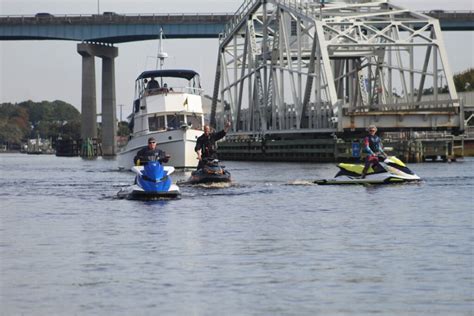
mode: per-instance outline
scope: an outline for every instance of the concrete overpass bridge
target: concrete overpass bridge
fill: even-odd
[[[114,138],[116,131],[115,71],[114,60],[118,55],[118,49],[114,44],[158,38],[161,27],[167,38],[221,38],[221,52],[233,41],[238,42],[242,37],[246,42],[242,46],[248,47],[247,51],[233,61],[235,65],[248,63],[252,58],[254,64],[249,69],[255,66],[258,59],[269,65],[272,60],[268,54],[261,55],[264,46],[269,54],[272,43],[266,41],[278,34],[271,30],[262,31],[271,26],[263,17],[264,0],[244,1],[244,6],[249,4],[253,5],[233,14],[140,14],[132,15],[109,12],[98,15],[53,15],[43,12],[32,16],[0,16],[0,40],[7,41],[30,40],[61,40],[78,41],[77,51],[82,57],[82,129],[81,134],[83,138],[97,138],[96,113],[95,68],[94,57],[102,58],[102,99],[103,151],[104,155],[115,155],[116,149]],[[278,9],[272,13],[279,12],[278,18],[272,17],[273,23],[280,24],[280,18],[286,14],[288,21],[292,20],[292,27],[299,37],[307,42],[311,36],[305,23],[314,19],[317,2],[312,3],[312,13],[296,7],[303,2],[313,2],[298,0],[274,1]],[[358,83],[357,79],[357,56],[351,56],[347,62],[338,63],[340,70],[351,68],[349,76],[341,73],[334,78],[345,92],[331,92],[339,107],[343,106],[339,99],[354,97],[359,99],[351,109],[357,109],[364,105],[360,100],[366,96],[368,92],[356,92]],[[425,14],[439,19],[441,31],[474,31],[474,16],[472,12],[451,12],[435,10]],[[315,62],[321,54],[313,51],[315,57],[309,58],[299,47],[299,53],[283,51],[287,49],[292,50],[293,41],[288,47],[281,47],[280,61],[286,64],[288,60],[293,60],[312,72],[323,70],[323,65],[316,67]],[[307,82],[305,95],[294,95],[296,102],[294,106],[310,105],[313,110],[312,117],[320,116],[324,111],[314,110],[313,101],[310,96],[313,83]],[[301,66],[296,65],[290,72],[292,77],[299,70],[298,89],[299,93],[303,92]],[[400,28],[399,31],[411,33],[426,29],[425,24],[415,24],[406,29]],[[270,105],[277,97],[269,98],[269,93],[276,93],[276,89],[272,91],[267,84],[273,85],[267,78],[266,102]],[[228,88],[224,88],[223,93],[236,90],[238,85],[253,74],[249,74]],[[263,102],[262,87],[256,87],[254,102]],[[362,125],[368,120],[354,115],[346,125],[351,127],[355,120]],[[374,66],[377,62],[376,56],[380,55],[380,48],[372,61],[369,58],[364,67]],[[255,83],[262,84],[262,80],[257,72],[261,72],[266,66],[262,63],[254,74],[259,78]],[[411,72],[412,76],[422,74],[424,78],[428,72],[427,66],[416,72]],[[334,130],[310,121],[310,128],[320,128],[320,130]],[[389,66],[390,71],[406,72],[406,68],[396,68]],[[227,73],[227,69],[220,69],[216,76],[216,85],[223,71]],[[380,76],[369,80],[374,87],[379,80]],[[376,100],[380,94],[370,92],[371,99]],[[315,83],[321,88],[328,88],[327,82],[321,87],[321,80]],[[347,117],[341,117],[339,123],[339,129]],[[282,107],[280,112],[282,123],[285,118]],[[353,82],[350,89],[348,84],[341,84],[349,80]],[[274,38],[283,40],[283,33]],[[369,104],[365,101],[366,108],[361,112],[367,111]],[[232,103],[238,101],[235,94]],[[245,21],[251,19],[253,26]],[[375,27],[368,32],[377,32]],[[232,71],[237,76],[236,67]],[[380,39],[388,36],[381,34]],[[256,48],[256,43],[263,48]],[[454,101],[449,101],[448,108]],[[255,117],[247,110],[249,116]],[[341,11],[337,14],[348,14]],[[309,75],[315,78],[316,74]],[[288,59],[291,54],[295,55]]]
[[[161,27],[167,39],[183,38],[217,38],[223,30],[225,25],[234,14],[141,14],[135,15],[117,14],[109,12],[109,14],[93,15],[51,15],[44,13],[33,16],[0,16],[0,40],[66,40],[107,44],[115,44],[127,42],[149,40],[157,38]]]
[[[185,38],[217,38],[224,30],[225,26],[233,17],[234,13],[174,14],[116,14],[112,12],[99,15],[53,15],[46,13],[40,13],[29,16],[0,16],[0,40],[65,40],[113,44],[135,41],[157,39],[160,27],[168,39]],[[454,11],[433,10],[423,13],[439,20],[442,31],[474,31],[474,12],[468,11]]]

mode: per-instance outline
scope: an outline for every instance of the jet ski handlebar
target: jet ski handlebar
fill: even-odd
[[[168,161],[171,156],[167,154],[163,155],[165,156],[160,156],[160,154],[158,153],[154,153],[156,154],[146,156],[142,156],[141,159],[136,159],[135,164],[138,165],[144,165],[148,163],[149,162],[161,162],[161,161],[165,163],[168,162]]]
[[[156,153],[153,155],[147,156],[146,159],[147,162],[158,162],[162,160],[166,162],[171,156],[167,154],[163,156],[161,156],[157,153]]]

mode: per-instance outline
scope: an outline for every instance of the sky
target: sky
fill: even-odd
[[[19,102],[27,100],[40,101],[62,100],[70,103],[80,110],[81,102],[81,72],[82,62],[81,57],[77,52],[77,42],[69,41],[0,41],[0,102]],[[39,12],[48,12],[55,15],[68,14],[95,14],[99,12],[110,11],[123,14],[144,13],[233,13],[242,4],[242,0],[34,0],[0,0],[0,15],[33,15]],[[165,68],[189,68],[201,73],[201,81],[206,94],[212,95],[217,57],[218,39],[177,39],[163,41],[164,49],[170,57],[165,62]],[[130,113],[134,90],[134,80],[143,70],[154,68],[155,60],[150,56],[156,56],[158,45],[157,40],[118,44],[119,54],[115,61],[116,73],[116,105],[122,105],[123,119]],[[455,74],[474,66],[474,32],[443,32],[451,69]],[[438,9],[447,10],[474,10],[474,0],[392,0],[391,3],[417,11]],[[101,60],[96,57],[97,105],[100,113]],[[116,112],[120,120],[120,107]]]

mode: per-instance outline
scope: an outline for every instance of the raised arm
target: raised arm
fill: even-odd
[[[225,123],[224,129],[219,132],[215,133],[214,140],[217,141],[221,139],[226,135],[230,128],[231,124],[229,121]]]

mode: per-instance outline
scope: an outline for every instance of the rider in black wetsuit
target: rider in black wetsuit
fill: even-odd
[[[204,132],[197,140],[195,148],[198,157],[197,158],[199,161],[197,168],[197,170],[201,169],[204,165],[206,158],[217,159],[216,142],[224,137],[228,131],[232,123],[228,122],[225,125],[223,130],[219,132],[215,132],[211,133],[210,131],[210,127],[207,125],[204,126]]]
[[[138,162],[142,165],[146,164],[153,156],[153,159],[159,158],[160,162],[161,162],[165,163],[169,161],[170,156],[168,155],[163,151],[157,148],[156,147],[156,142],[155,138],[151,137],[148,140],[148,146],[144,147],[138,151],[135,157],[134,158],[134,163],[136,166]]]

